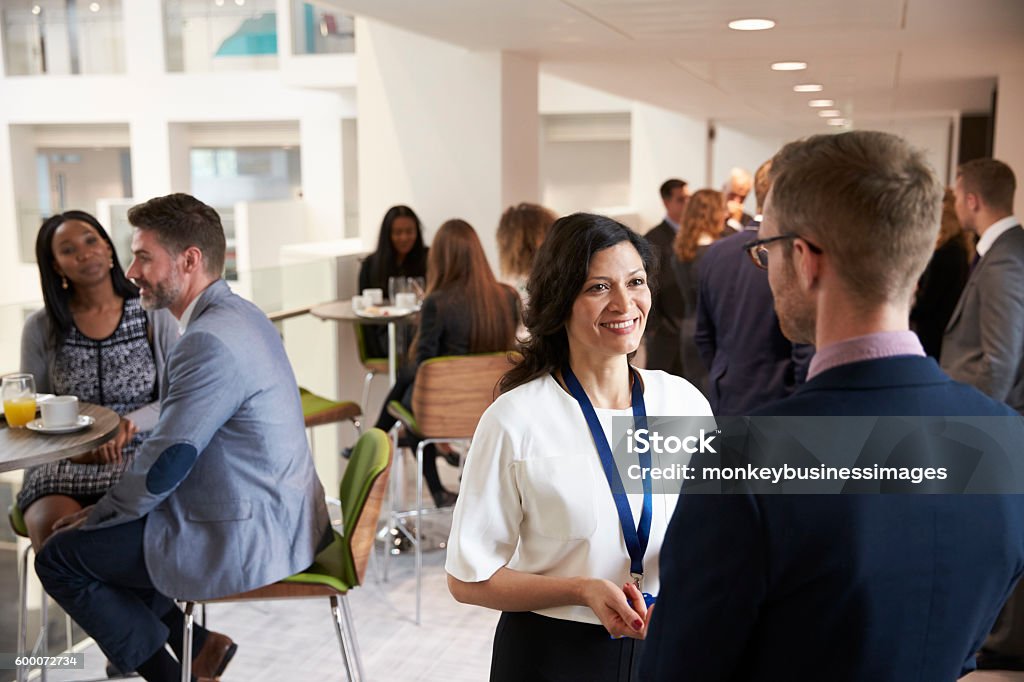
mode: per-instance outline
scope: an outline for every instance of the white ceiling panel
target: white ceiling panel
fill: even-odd
[[[998,72],[1024,66],[1024,0],[719,0],[434,0],[335,0],[337,7],[472,49],[513,51],[537,59],[545,71],[616,94],[702,117],[747,117],[753,120],[813,121],[814,113],[805,110],[808,97],[791,92],[793,83],[809,81],[821,82],[826,90],[820,95],[842,102],[843,109],[866,116],[986,108]],[[767,16],[778,23],[771,31],[740,32],[727,29],[729,19]],[[769,63],[784,60],[806,61],[810,67],[804,72],[772,72]]]

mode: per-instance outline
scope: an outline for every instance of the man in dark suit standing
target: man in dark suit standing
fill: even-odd
[[[1024,501],[1020,495],[908,495],[900,494],[762,495],[738,494],[682,494],[666,534],[660,561],[661,586],[644,650],[643,680],[766,680],[852,682],[901,682],[907,680],[954,680],[973,668],[975,653],[1024,567]],[[773,159],[774,178],[754,252],[767,271],[783,333],[793,341],[817,345],[806,383],[785,399],[761,409],[754,415],[975,416],[1018,418],[1009,407],[949,378],[926,354],[907,323],[913,289],[932,252],[937,235],[942,186],[920,153],[893,134],[854,131],[837,135],[821,135],[787,145]]]
[[[1005,164],[995,159],[977,159],[960,165],[955,185],[956,211],[962,227],[978,234],[977,260],[944,335],[940,366],[954,378],[972,385],[996,399],[1004,401],[1024,415],[1024,273],[1024,231],[1019,220],[1013,214],[1013,199],[1016,186],[1013,171]]]
[[[741,231],[712,244],[698,266],[699,285],[695,339],[703,361],[709,371],[707,396],[715,415],[744,415],[768,403],[788,396],[805,378],[813,347],[805,344],[794,344],[783,335],[775,311],[767,274],[763,269],[750,267],[750,256],[743,247],[757,237],[763,207],[770,185],[771,160],[760,166],[755,174],[754,188],[758,213]]]
[[[1024,230],[1013,212],[1013,200],[1016,184],[1013,172],[1006,164],[994,159],[977,159],[962,164],[958,169],[955,187],[955,208],[961,225],[979,236],[976,261],[944,335],[941,356],[941,367],[955,379],[972,385],[996,399],[1004,401],[1024,415]],[[978,659],[980,668],[1024,670],[1024,587],[1019,587],[1004,608]]]
[[[654,294],[645,334],[647,358],[645,366],[649,369],[659,369],[682,377],[682,362],[680,340],[680,329],[685,310],[685,303],[673,272],[672,264],[673,252],[672,245],[678,232],[689,194],[686,181],[674,178],[665,181],[659,190],[667,213],[661,223],[646,233],[645,237],[655,248],[659,262],[658,286]]]

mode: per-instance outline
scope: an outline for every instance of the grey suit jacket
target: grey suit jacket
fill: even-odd
[[[196,599],[215,598],[263,586],[309,567],[329,524],[324,495],[308,449],[297,384],[277,331],[258,308],[232,293],[225,282],[219,279],[200,295],[187,328],[168,358],[159,422],[119,482],[98,502],[82,530],[114,526],[146,516],[144,547],[147,569],[158,591],[173,598]]]
[[[1000,235],[981,259],[970,276],[944,334],[941,353],[941,366],[953,379],[972,385],[995,399],[1003,401],[1024,415],[1024,230],[1017,226]]]

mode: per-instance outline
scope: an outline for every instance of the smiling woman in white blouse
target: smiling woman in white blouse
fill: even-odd
[[[524,320],[531,337],[522,349],[523,360],[501,380],[501,394],[482,417],[469,452],[445,561],[450,591],[457,600],[503,611],[495,636],[490,678],[493,682],[550,680],[635,681],[649,605],[657,597],[659,549],[677,496],[613,493],[615,483],[609,445],[613,416],[711,415],[707,400],[687,381],[660,371],[636,370],[628,363],[641,342],[652,299],[648,278],[655,260],[648,242],[616,221],[597,215],[576,214],[557,220],[539,252],[528,285],[531,303]]]

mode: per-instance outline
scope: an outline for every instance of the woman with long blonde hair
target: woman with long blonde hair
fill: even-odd
[[[727,208],[724,195],[717,190],[703,189],[694,193],[687,203],[674,244],[673,270],[684,301],[684,314],[680,331],[680,342],[684,377],[706,394],[707,370],[702,361],[695,341],[698,286],[698,263],[710,245],[722,235]],[[672,276],[666,272],[664,276]]]

